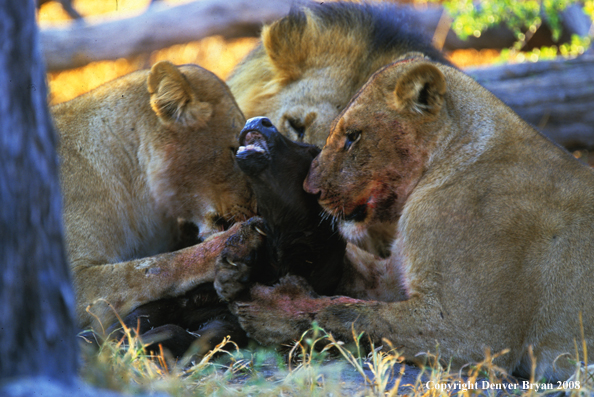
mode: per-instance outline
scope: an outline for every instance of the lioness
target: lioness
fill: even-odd
[[[373,259],[359,265],[376,297],[384,293],[383,301],[317,297],[304,287],[292,287],[290,296],[283,292],[296,282],[289,278],[276,287],[255,286],[251,290],[252,302],[234,302],[232,309],[249,335],[263,343],[282,343],[299,337],[313,319],[336,337],[351,339],[353,325],[356,332],[365,331],[375,343],[388,338],[411,361],[418,353],[438,350],[444,360],[458,366],[483,359],[486,347],[495,352],[511,349],[495,363],[511,373],[530,377],[531,347],[536,363],[536,376],[556,380],[567,378],[574,368],[567,357],[584,356],[580,341],[580,313],[588,352],[594,352],[594,281],[594,173],[521,120],[516,114],[468,76],[452,68],[423,58],[413,58],[389,65],[374,74],[335,121],[325,147],[312,165],[304,186],[309,193],[318,194],[321,206],[336,220],[343,236],[356,244],[375,222],[393,222],[398,231],[387,260]],[[366,296],[359,290],[358,297],[369,299],[373,294]]]
[[[214,278],[214,262],[227,235],[219,235],[201,244],[171,253],[162,254],[174,247],[179,236],[178,216],[198,225],[202,239],[222,230],[223,225],[253,215],[255,206],[251,191],[235,162],[234,154],[237,148],[237,135],[246,121],[226,85],[210,72],[194,65],[178,66],[161,61],[148,70],[133,73],[111,82],[68,102],[54,106],[52,112],[60,136],[61,180],[64,197],[64,218],[69,257],[72,267],[76,296],[76,312],[80,327],[88,327],[95,319],[107,326],[115,319],[113,309],[123,316],[141,304],[160,298],[178,295],[203,282],[212,282]],[[93,328],[100,330],[96,321]],[[91,304],[90,313],[85,310]]]

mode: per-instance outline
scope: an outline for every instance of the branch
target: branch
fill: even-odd
[[[55,28],[41,30],[41,41],[48,71],[55,71],[83,66],[93,61],[118,59],[149,52],[174,45],[202,39],[209,36],[220,35],[226,38],[257,36],[263,23],[272,22],[288,13],[293,0],[203,0],[172,7],[168,7],[157,4],[149,8],[144,14],[129,18],[98,23],[75,23],[66,28]]]

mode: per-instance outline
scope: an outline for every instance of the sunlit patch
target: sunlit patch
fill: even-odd
[[[105,61],[95,62],[79,68],[48,73],[48,82],[50,93],[50,104],[54,105],[71,99],[91,90],[104,83],[137,70],[144,69],[161,60],[168,60],[177,65],[186,64],[197,64],[213,72],[220,78],[224,80],[239,61],[245,57],[258,44],[258,37],[249,37],[227,40],[219,36],[211,36],[198,41],[176,45],[147,54],[133,57],[129,59],[120,59],[116,61]],[[74,7],[86,18],[91,18],[98,15],[103,15],[107,18],[122,18],[127,13],[142,13],[148,6],[151,0],[131,0],[110,2],[103,0],[88,0],[84,1],[75,1]],[[43,5],[38,15],[38,21],[42,27],[49,27],[61,23],[71,23],[71,19],[57,2],[50,2]],[[169,0],[166,2],[178,4],[189,0]]]

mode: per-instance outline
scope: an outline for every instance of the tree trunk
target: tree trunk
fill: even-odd
[[[73,314],[74,299],[64,245],[57,157],[55,152],[56,138],[46,102],[45,70],[40,52],[33,1],[0,0],[0,104],[0,234],[0,383],[11,378],[39,376],[56,380],[64,384],[72,384],[76,378],[77,360],[76,332]]]
[[[570,149],[579,148],[593,149],[594,143],[594,55],[585,55],[572,60],[560,60],[496,66],[486,68],[467,70],[469,74],[519,114],[522,118],[536,127],[554,141]]]

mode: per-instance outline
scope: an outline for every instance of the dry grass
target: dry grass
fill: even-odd
[[[294,365],[288,365],[282,355],[273,350],[260,348],[255,352],[248,350],[239,350],[235,344],[227,338],[205,356],[200,358],[193,356],[192,349],[177,362],[162,351],[156,354],[146,351],[142,343],[133,330],[125,328],[125,337],[119,341],[108,341],[102,344],[98,352],[91,350],[84,352],[85,362],[81,376],[88,382],[99,387],[130,393],[149,392],[162,392],[175,397],[196,396],[206,395],[211,396],[296,396],[341,395],[339,376],[343,364],[339,362],[327,362],[325,355],[314,350],[314,345],[309,345],[303,340],[296,343],[291,352],[295,354],[291,359]],[[306,346],[300,353],[296,351],[297,346]]]
[[[95,386],[129,393],[160,392],[176,397],[197,396],[328,396],[392,396],[404,394],[421,397],[434,397],[494,395],[533,396],[563,392],[572,397],[591,395],[594,391],[594,367],[582,364],[576,364],[576,372],[570,382],[580,382],[580,388],[568,390],[544,390],[537,393],[535,389],[524,390],[520,388],[509,390],[502,385],[513,385],[513,379],[495,364],[496,359],[507,352],[492,354],[487,350],[484,361],[467,366],[461,371],[453,371],[447,366],[439,365],[439,354],[427,354],[427,366],[419,370],[402,365],[402,357],[387,340],[382,348],[371,345],[370,354],[363,355],[362,341],[365,334],[354,334],[349,348],[315,325],[283,353],[259,347],[255,349],[239,349],[228,337],[203,358],[197,358],[190,352],[177,362],[161,351],[156,354],[146,352],[142,343],[133,330],[125,328],[125,337],[120,341],[109,341],[103,344],[98,352],[86,352],[82,377]],[[354,370],[360,374],[360,379],[344,378],[343,373]],[[485,390],[480,387],[486,381],[492,388]],[[409,376],[404,381],[405,371],[414,372],[413,377]],[[540,384],[532,375],[529,384]],[[575,357],[577,363],[581,358]]]

